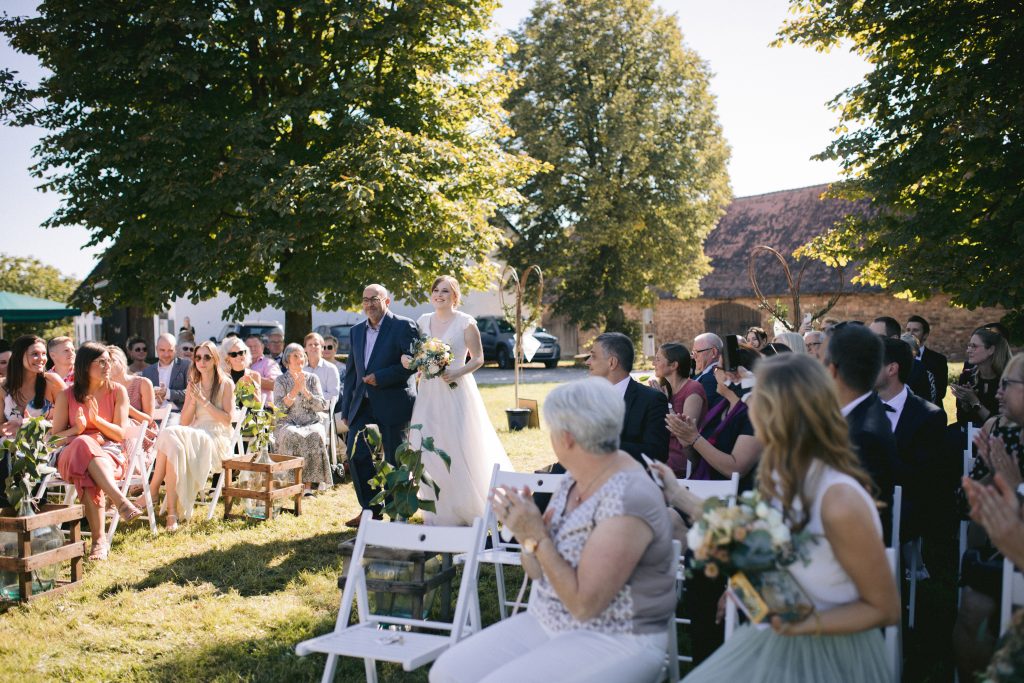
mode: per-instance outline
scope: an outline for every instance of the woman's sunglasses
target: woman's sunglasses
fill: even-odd
[[[144,346],[140,346],[138,347],[134,347],[132,350],[133,353],[146,352],[147,352],[148,348]]]
[[[244,357],[246,352],[244,351],[230,351],[232,352],[227,352],[227,356],[231,357],[232,358]]]
[[[184,353],[191,353],[194,351],[194,347],[188,346],[182,346],[180,350]]]
[[[195,361],[212,361],[214,356],[207,354],[197,354],[193,357]]]
[[[329,344],[323,347],[326,350],[334,350],[334,345]]]

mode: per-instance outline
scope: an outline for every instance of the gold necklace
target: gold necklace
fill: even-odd
[[[590,488],[607,472],[616,464],[613,462],[603,468],[585,487],[581,488],[578,487],[578,482],[573,486],[576,486],[578,491],[573,498],[574,503],[577,507],[582,501],[584,496],[591,493]]]

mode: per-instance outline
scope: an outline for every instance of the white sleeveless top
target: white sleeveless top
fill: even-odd
[[[860,598],[855,584],[839,563],[825,534],[821,514],[822,499],[830,487],[841,484],[850,486],[861,496],[872,512],[873,522],[878,538],[882,540],[882,525],[875,503],[870,495],[855,478],[815,461],[805,480],[805,489],[811,494],[812,506],[809,522],[805,528],[814,538],[810,545],[808,555],[809,561],[806,565],[799,560],[787,568],[811,599],[819,612],[856,601]],[[794,502],[794,507],[798,512],[802,506],[798,497]]]

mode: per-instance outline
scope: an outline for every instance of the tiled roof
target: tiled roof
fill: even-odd
[[[821,198],[828,185],[806,187],[734,199],[719,223],[706,240],[705,252],[711,260],[713,271],[699,282],[704,298],[730,298],[754,296],[748,275],[748,257],[755,246],[763,245],[775,248],[785,256],[795,279],[801,263],[792,258],[793,251],[828,229],[851,212],[866,211],[866,203]],[[765,296],[789,296],[789,290],[780,265],[769,254],[762,254],[756,259],[758,283]],[[836,291],[838,284],[836,271],[813,259],[806,267],[800,289],[802,294],[822,294]],[[855,273],[855,267],[846,267],[844,292],[879,291],[875,288],[850,285],[849,280]]]

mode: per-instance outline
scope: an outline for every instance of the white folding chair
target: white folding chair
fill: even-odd
[[[680,680],[679,665],[681,661],[692,662],[692,657],[679,657],[677,624],[680,620],[676,618],[674,608],[668,622],[668,637],[666,666],[662,675],[667,676],[668,683],[676,683]],[[681,597],[683,586],[682,543],[675,538],[672,542],[672,549],[673,565],[676,569],[676,596],[676,605]]]
[[[892,669],[892,681],[901,681],[902,665],[902,617],[895,624],[884,628],[884,636],[886,655]],[[898,573],[897,548],[886,548],[885,552],[888,563],[899,592],[900,582]]]
[[[231,425],[232,431],[231,436],[231,440],[228,446],[226,456],[231,458],[239,448],[243,448],[241,452],[244,456],[244,448],[242,443],[241,430],[247,414],[248,408],[234,409]],[[207,520],[211,520],[215,513],[217,504],[219,500],[223,487],[225,478],[222,473],[218,480],[208,505]]]
[[[962,477],[968,477],[974,468],[977,459],[974,457],[973,442],[975,436],[981,428],[969,422],[966,429],[967,439],[963,454],[962,469]],[[958,563],[962,563],[963,557],[967,549],[969,524],[969,520],[961,520],[959,524],[958,541],[958,547],[959,551],[957,557]],[[962,597],[963,587],[957,591],[957,600],[958,608]]]
[[[326,413],[325,431],[328,441],[329,456],[331,469],[335,471],[337,466],[338,460],[337,450],[338,446],[338,439],[337,432],[334,425],[334,413],[339,397],[332,397],[329,403],[327,414]]]
[[[295,652],[301,656],[316,653],[328,654],[322,678],[325,683],[334,680],[338,656],[364,658],[367,683],[377,683],[376,664],[378,660],[399,663],[405,671],[412,671],[435,660],[441,653],[466,635],[480,628],[476,586],[478,578],[477,550],[481,547],[484,530],[484,520],[477,517],[472,527],[445,527],[374,521],[370,510],[363,512],[349,568],[334,632],[297,643]],[[453,621],[449,623],[430,620],[369,614],[366,576],[362,563],[365,549],[367,545],[388,548],[435,553],[462,553],[465,557]],[[349,626],[353,600],[357,600],[357,622]],[[407,630],[387,631],[385,625],[416,627],[416,631]],[[419,629],[428,629],[440,633],[424,633]]]
[[[1024,575],[1018,571],[1011,561],[1004,558],[1002,582],[1002,590],[1000,616],[1000,636],[1009,628],[1014,607],[1024,605]]]
[[[521,546],[517,543],[506,542],[501,537],[499,524],[489,502],[485,514],[485,526],[491,541],[491,548],[485,549],[481,546],[478,556],[479,563],[494,565],[499,604],[500,619],[505,619],[508,615],[508,607],[517,608],[526,606],[517,600],[508,600],[505,583],[504,566],[521,566]],[[495,487],[522,488],[528,485],[533,493],[552,493],[558,489],[566,474],[521,473],[502,470],[495,464],[492,471],[491,481],[488,491]],[[454,560],[456,564],[465,560],[464,556],[457,556]],[[524,583],[528,580],[524,575]]]
[[[128,450],[128,455],[123,477],[118,483],[119,490],[127,497],[129,491],[132,486],[141,486],[146,504],[146,510],[152,535],[157,535],[156,515],[149,485],[149,476],[155,459],[150,457],[152,448],[147,448],[145,443],[148,429],[147,425],[132,422],[126,431],[125,444]],[[113,538],[120,521],[120,511],[115,506],[107,533],[108,541]]]
[[[924,565],[918,564],[923,558],[922,554],[923,548],[923,539],[918,537],[902,546],[907,549],[909,557],[908,568],[910,576],[909,581],[908,613],[908,628],[912,630],[915,628],[916,606],[916,599],[919,568]]]
[[[714,497],[725,498],[730,505],[734,504],[738,495],[739,477],[738,473],[733,473],[729,480],[699,480],[677,479],[678,483],[703,499]],[[725,641],[731,637],[735,629],[738,619],[738,614],[736,606],[732,600],[726,600],[725,629]],[[676,620],[678,624],[691,625],[691,620],[682,616]],[[693,662],[692,657],[686,656],[679,656],[679,662]],[[686,583],[682,583],[683,591]],[[680,574],[680,581],[682,581],[682,574]]]
[[[902,486],[897,484],[894,488],[892,510],[892,526],[889,547],[893,548],[897,550],[900,548],[900,535],[902,511]]]

